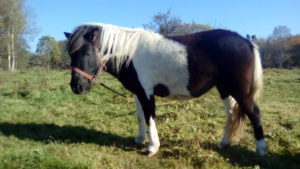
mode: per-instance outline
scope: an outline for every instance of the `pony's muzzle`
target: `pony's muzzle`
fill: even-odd
[[[75,94],[82,94],[87,93],[90,89],[90,84],[88,82],[84,83],[82,83],[78,81],[72,80],[70,84],[70,86],[72,90]]]

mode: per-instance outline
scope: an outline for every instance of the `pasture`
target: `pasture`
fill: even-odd
[[[176,101],[172,104],[157,106],[157,126],[161,142],[160,152],[153,157],[147,157],[142,154],[146,146],[137,146],[132,142],[137,133],[137,121],[135,115],[135,103],[126,100],[99,86],[94,86],[91,92],[85,95],[74,95],[69,86],[70,71],[51,71],[40,69],[27,70],[13,73],[1,71],[0,75],[0,168],[6,169],[59,168],[72,168],[76,169],[87,168],[95,169],[100,168],[173,168],[207,168],[211,169],[228,168],[299,168],[300,164],[300,69],[287,70],[273,69],[264,69],[264,89],[262,97],[259,101],[268,149],[268,154],[262,158],[256,156],[252,127],[247,118],[242,137],[229,148],[225,150],[220,149],[220,143],[226,119],[222,102],[215,88],[198,99]],[[107,74],[102,74],[101,79],[104,83],[122,93],[130,95],[114,78]],[[157,104],[169,102],[168,99],[157,98]]]

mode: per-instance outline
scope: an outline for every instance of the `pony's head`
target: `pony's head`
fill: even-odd
[[[83,26],[78,28],[72,33],[64,33],[68,40],[67,45],[67,49],[69,54],[71,58],[71,66],[72,74],[70,85],[73,92],[77,94],[80,94],[88,92],[90,90],[92,81],[96,76],[102,65],[99,62],[99,57],[98,59],[99,51],[99,46],[101,33],[101,29],[98,27]]]

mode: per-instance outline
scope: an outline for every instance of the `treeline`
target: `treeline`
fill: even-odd
[[[292,35],[290,29],[286,26],[278,26],[274,28],[273,32],[269,37],[265,39],[261,38],[257,39],[255,38],[251,40],[253,40],[257,43],[260,48],[260,52],[262,60],[263,67],[268,68],[289,68],[300,67],[300,35]]]
[[[69,69],[70,59],[66,51],[66,41],[57,41],[51,36],[47,35],[40,38],[34,53],[28,51],[27,36],[34,33],[33,25],[24,6],[24,0],[6,0],[0,2],[0,70],[8,70],[13,71],[17,69],[23,69],[35,67],[42,67],[48,69]],[[289,28],[285,26],[276,26],[269,38],[256,38],[255,35],[246,35],[245,37],[257,43],[260,47],[262,62],[264,67],[285,68],[300,67],[300,36],[293,36]],[[180,35],[209,30],[215,28],[214,26],[199,24],[194,22],[190,23],[185,23],[178,17],[172,16],[170,11],[162,13],[158,13],[154,15],[151,22],[144,24],[144,28],[161,34],[165,36],[172,35]]]
[[[0,3],[0,60],[0,68],[9,70],[13,71],[17,69],[17,63],[23,61],[21,57],[17,57],[21,54],[26,54],[30,53],[26,49],[27,49],[25,36],[28,32],[27,25],[28,23],[26,19],[26,13],[24,9],[24,0],[1,0]]]

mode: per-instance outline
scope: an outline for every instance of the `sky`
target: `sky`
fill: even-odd
[[[35,22],[38,32],[37,36],[29,42],[32,51],[34,51],[39,38],[46,35],[50,35],[57,40],[65,40],[63,32],[71,32],[77,26],[84,23],[97,22],[132,28],[142,28],[144,24],[151,22],[153,16],[159,12],[165,12],[170,10],[172,15],[180,18],[185,23],[195,22],[201,24],[207,24],[219,28],[229,29],[237,32],[244,36],[247,34],[254,35],[265,38],[271,34],[274,28],[279,25],[285,25],[290,28],[292,34],[300,34],[300,0],[149,0],[145,1],[141,0],[26,0],[26,8],[31,10],[31,20]]]

